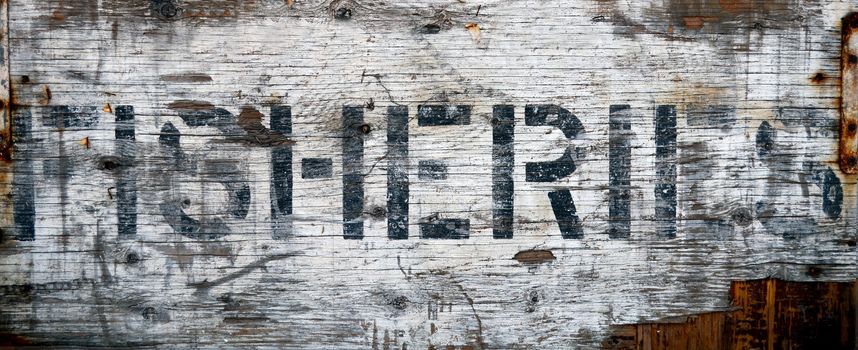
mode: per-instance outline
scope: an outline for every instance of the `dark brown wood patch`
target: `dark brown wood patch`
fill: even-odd
[[[612,334],[603,344],[603,349],[646,349],[650,350],[691,349],[855,349],[855,282],[793,282],[774,279],[757,280],[733,282],[730,289],[731,304],[736,310],[730,311],[705,313],[661,322],[617,326]]]

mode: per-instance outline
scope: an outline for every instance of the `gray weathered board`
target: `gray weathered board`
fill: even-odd
[[[850,281],[856,279],[856,176],[842,173],[837,161],[841,95],[841,21],[858,3],[818,0],[497,1],[277,0],[3,0],[3,98],[12,135],[4,134],[0,263],[0,330],[36,344],[110,346],[331,348],[595,348],[614,325],[727,309],[729,281],[773,277],[798,281]]]

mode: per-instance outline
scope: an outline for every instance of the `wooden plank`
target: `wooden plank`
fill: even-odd
[[[705,313],[661,322],[618,326],[612,336],[601,345],[605,349],[626,349],[630,330],[637,330],[633,340],[639,344],[637,349],[803,349],[815,348],[836,349],[853,349],[855,345],[854,321],[856,300],[854,296],[855,283],[823,283],[793,282],[771,279],[734,282],[731,287],[731,300],[736,309],[731,311]]]
[[[8,162],[12,161],[14,147],[10,96],[9,53],[9,20],[8,5],[7,1],[1,1],[0,6],[0,50],[0,85],[0,157],[2,161],[0,165],[0,197],[3,204],[0,214],[5,227],[0,233],[0,242],[5,241],[10,234],[8,223],[13,222],[12,183],[11,175],[13,166]]]
[[[826,287],[808,287],[797,293],[820,296],[820,301],[803,305],[779,282],[762,292],[730,283],[774,277],[789,282],[850,283],[856,279],[856,179],[839,164],[846,75],[842,75],[843,21],[853,9],[849,3],[786,0],[766,1],[661,0],[646,2],[592,1],[377,1],[95,0],[42,2],[9,0],[3,48],[6,71],[0,70],[0,100],[8,100],[4,124],[15,144],[1,166],[0,329],[12,341],[44,346],[262,347],[303,348],[594,348],[612,339],[630,348],[679,346],[664,334],[687,334],[688,344],[698,344],[729,321],[697,316],[731,309],[730,291],[745,291],[745,302],[759,306],[737,312],[741,319],[731,331],[732,348],[789,346],[781,317],[802,317],[777,308],[807,307],[822,316],[847,304]],[[611,339],[611,325],[645,323],[675,317],[692,320],[694,331],[665,325]],[[819,318],[830,326],[842,319]]]

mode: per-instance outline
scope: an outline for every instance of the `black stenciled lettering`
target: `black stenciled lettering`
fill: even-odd
[[[200,174],[224,185],[228,196],[226,216],[236,219],[244,219],[249,213],[251,194],[249,183],[240,169],[236,161],[223,159],[215,160],[203,160],[201,168],[197,169],[196,162],[183,152],[181,145],[181,136],[179,130],[170,122],[163,124],[159,141],[162,151],[168,158],[170,170],[167,174],[178,172],[193,174],[200,170]],[[160,206],[160,211],[175,232],[195,239],[214,239],[232,232],[221,216],[205,216],[198,220],[187,215],[183,208],[188,200],[172,195],[167,195]],[[180,112],[179,115],[186,125],[193,127],[210,126],[217,128],[228,139],[242,140],[250,134],[247,127],[238,125],[237,120],[231,113],[221,108],[212,108],[207,110],[187,112]],[[174,188],[173,181],[169,176],[166,180],[168,188]]]
[[[628,238],[630,234],[631,219],[630,214],[630,185],[631,151],[630,141],[631,127],[631,110],[629,105],[611,105],[609,113],[609,229],[608,233],[610,238]]]
[[[422,239],[465,239],[469,238],[469,229],[470,223],[469,219],[442,219],[432,217],[421,219],[420,226],[420,234]]]
[[[421,180],[426,180],[430,181],[437,180],[443,180],[447,179],[448,172],[446,164],[444,162],[435,160],[420,160],[418,164],[418,178]]]
[[[467,105],[456,105],[441,104],[437,105],[418,105],[418,126],[435,126],[458,125],[469,125],[472,107]]]
[[[13,160],[12,197],[14,228],[14,238],[21,241],[31,241],[35,239],[35,197],[32,147],[33,147],[32,128],[32,114],[28,108],[12,112],[12,129],[16,152],[13,155]]]
[[[53,106],[43,120],[43,126],[62,128],[81,128],[93,126],[99,122],[99,111],[98,107],[92,106],[72,106],[63,105],[59,106]]]
[[[137,227],[137,190],[136,171],[132,165],[121,169],[118,176],[116,190],[117,200],[118,238],[123,239],[132,239],[136,237]],[[135,114],[133,106],[122,105],[116,107],[115,114],[116,125],[114,131],[121,164],[134,164],[136,157],[135,132]]]
[[[561,130],[566,138],[571,140],[577,138],[579,134],[584,132],[584,127],[578,118],[566,109],[552,104],[530,104],[525,106],[525,124],[529,126],[553,126]],[[568,146],[564,151],[563,155],[556,160],[544,162],[529,162],[525,164],[525,178],[527,182],[553,182],[571,175],[576,169],[575,159],[573,155],[574,147]],[[583,238],[583,233],[571,193],[568,189],[564,189],[548,193],[549,200],[563,238],[570,239],[578,239]]]
[[[676,107],[671,105],[661,105],[656,108],[655,123],[656,165],[655,163],[656,176],[654,193],[655,197],[655,214],[657,235],[667,238],[676,238],[676,136]]]
[[[364,141],[363,137],[365,131],[369,131],[369,127],[364,124],[364,114],[363,107],[344,106],[342,109],[343,147],[343,235],[344,239],[362,239],[364,235],[362,212],[364,208],[364,179],[363,169]]]
[[[291,233],[293,208],[293,178],[292,163],[293,153],[291,144],[273,146],[271,153],[271,189],[272,238],[282,239]],[[270,123],[272,131],[286,135],[292,135],[291,106],[272,106]]]
[[[525,110],[525,124],[528,126],[553,126],[559,128],[567,139],[575,139],[579,133],[584,131],[583,126],[578,118],[567,110],[556,105],[549,104],[547,105],[526,105]],[[571,147],[567,147],[563,155],[557,160],[546,162],[532,162],[526,163],[525,175],[527,182],[553,182],[568,176],[572,174],[576,169]]]
[[[408,239],[409,188],[407,168],[408,160],[408,108],[404,106],[390,106],[387,111],[388,121],[387,141],[388,147],[388,186],[387,193],[388,235],[389,239]]]
[[[509,239],[513,237],[514,191],[513,175],[514,171],[514,107],[510,105],[497,105],[493,107],[492,131],[493,129],[492,171],[493,219],[493,238],[498,239]]]
[[[440,104],[436,105],[418,105],[418,126],[423,127],[466,125],[470,125],[472,106],[462,105]],[[436,214],[431,216],[421,218],[419,223],[420,229],[420,237],[424,239],[465,239],[469,238],[470,219],[456,219],[438,218]],[[418,178],[436,181],[442,179],[438,171],[425,171],[430,169],[423,169],[425,174]],[[438,160],[423,164],[425,168],[430,167],[437,170],[442,168],[446,170],[446,165]],[[445,172],[443,178],[447,178]]]
[[[583,238],[583,231],[571,193],[568,189],[563,189],[557,191],[549,192],[548,195],[554,213],[563,238],[566,239],[579,239]]]

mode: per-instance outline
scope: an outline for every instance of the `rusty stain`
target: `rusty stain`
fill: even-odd
[[[12,116],[12,111],[15,105],[15,96],[13,93],[11,81],[8,90],[10,100],[9,101],[0,99],[0,107],[4,116],[4,126],[2,130],[0,130],[0,158],[4,162],[8,163],[13,160],[14,142],[14,137],[12,127],[13,123]]]
[[[42,101],[43,104],[47,104],[52,98],[52,92],[49,86],[45,85],[43,88],[43,95],[44,99]]]
[[[481,30],[478,24],[476,23],[471,22],[466,24],[465,27],[469,32],[471,34],[472,38],[475,42],[479,42],[481,38]]]
[[[793,282],[774,279],[735,281],[730,284],[730,301],[735,309],[684,316],[653,322],[613,326],[613,333],[601,343],[603,349],[748,349],[752,348],[763,349],[853,349],[855,344],[855,282]]]
[[[12,123],[10,111],[9,106],[5,103],[3,103],[6,115],[5,126],[0,132],[0,157],[3,161],[8,163],[12,161],[13,159],[14,142],[12,132]]]
[[[708,16],[685,16],[681,19],[683,20],[683,24],[686,28],[693,29],[702,29],[707,22],[711,22],[718,21],[718,17]]]
[[[858,174],[858,146],[856,139],[855,131],[858,124],[858,101],[855,96],[858,91],[858,69],[856,65],[858,58],[850,48],[850,41],[854,32],[858,29],[858,13],[854,12],[843,17],[842,22],[841,45],[841,88],[840,111],[839,156],[839,164],[842,172],[848,174]]]
[[[206,101],[184,100],[176,100],[167,105],[169,109],[178,111],[182,112],[186,112],[203,111],[212,110],[215,106],[211,103]]]
[[[4,184],[0,195],[3,199],[3,207],[0,212],[3,229],[14,227],[14,218],[12,188],[13,167],[12,162],[15,149],[15,136],[13,132],[13,118],[12,111],[16,102],[12,89],[12,83],[9,78],[9,65],[8,52],[3,57],[6,63],[5,69],[7,85],[3,88],[7,88],[8,100],[4,99],[0,99],[0,108],[3,120],[2,119],[3,126],[0,130],[0,163],[0,183]],[[26,345],[26,342],[9,342],[10,339],[15,340],[20,337],[9,338],[8,334],[0,334],[0,345]],[[4,40],[2,47],[8,49],[8,41]],[[5,232],[0,231],[0,240],[4,240]],[[8,25],[2,27],[5,35],[8,31]],[[8,16],[8,4],[5,4],[5,11]]]
[[[87,136],[88,137],[84,137],[79,143],[87,149],[90,149],[91,145],[89,137]]]
[[[749,12],[754,9],[754,4],[752,0],[719,0],[719,4],[722,9],[727,12],[731,14],[736,15]]]
[[[294,1],[292,0],[286,0],[287,7],[290,9],[292,8]]]
[[[183,83],[198,83],[209,82],[213,81],[212,77],[206,74],[200,73],[180,73],[174,74],[161,75],[159,79],[166,82]]]
[[[513,258],[522,264],[538,264],[553,261],[557,258],[553,254],[550,250],[527,250],[525,251],[521,251],[515,254]]]
[[[55,10],[52,14],[51,16],[51,20],[55,22],[61,22],[65,21],[65,17],[59,10]]]
[[[111,105],[109,103],[105,103],[102,110],[106,113],[112,113],[113,111]]]

